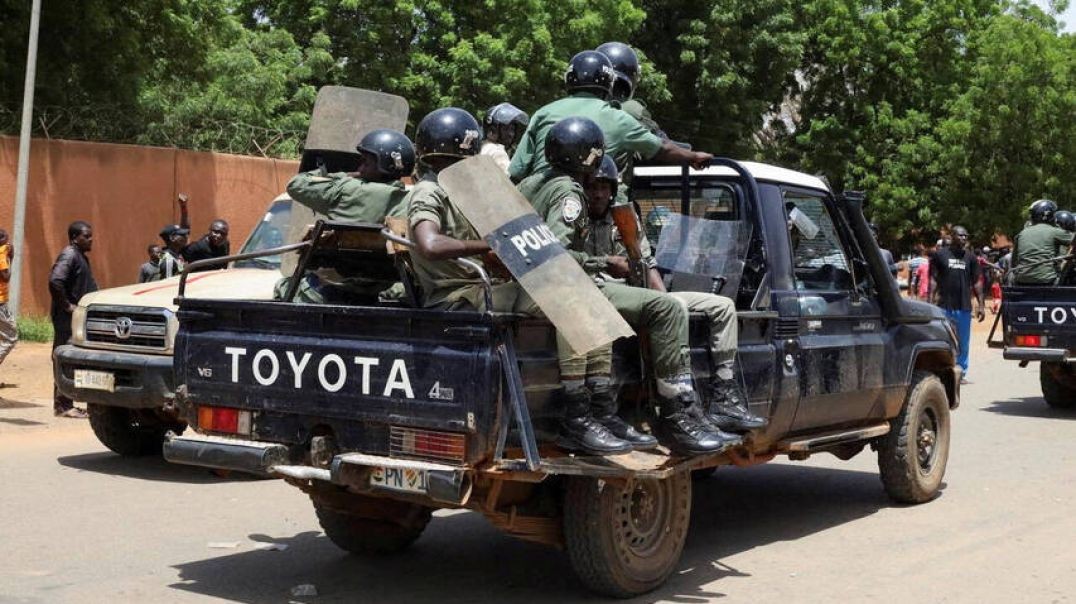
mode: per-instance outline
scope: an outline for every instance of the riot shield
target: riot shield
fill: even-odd
[[[299,170],[306,171],[322,166],[329,172],[352,171],[358,167],[358,155],[355,146],[363,136],[374,129],[387,128],[405,131],[409,110],[407,101],[401,97],[385,93],[341,86],[324,86],[319,90],[312,113]],[[293,202],[287,243],[297,243],[317,218],[311,209]],[[286,254],[281,265],[281,273],[291,276],[298,261],[298,254]]]
[[[448,194],[454,205],[461,210],[577,354],[584,354],[619,338],[635,335],[631,328],[559,242],[550,230],[490,156],[476,156],[459,162],[440,172],[438,181]]]

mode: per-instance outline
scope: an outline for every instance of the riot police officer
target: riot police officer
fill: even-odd
[[[616,75],[610,94],[611,101],[637,120],[653,133],[664,140],[669,138],[652,117],[646,106],[634,96],[641,74],[641,66],[637,54],[628,44],[613,41],[605,43],[594,49],[609,58]]]
[[[1054,263],[1044,261],[1064,254],[1072,242],[1073,234],[1053,224],[1057,210],[1057,203],[1047,199],[1040,199],[1031,205],[1029,211],[1031,224],[1023,229],[1015,238],[1012,259],[1012,272],[1016,285],[1044,285],[1053,284],[1058,278],[1058,269]]]
[[[1076,215],[1069,211],[1065,210],[1058,210],[1055,215],[1055,224],[1060,228],[1071,233],[1076,231]]]
[[[680,302],[689,313],[698,312],[705,315],[709,324],[710,337],[708,343],[712,370],[709,390],[707,418],[715,429],[736,432],[756,430],[765,426],[768,421],[750,413],[747,408],[747,396],[736,376],[735,363],[738,341],[738,319],[734,302],[730,298],[706,292],[682,291],[668,293]],[[598,171],[587,180],[585,186],[590,221],[586,243],[586,253],[596,256],[628,256],[621,236],[612,220],[609,209],[618,185],[618,175],[615,163],[606,157]],[[646,266],[649,286],[659,292],[667,291],[648,250],[649,246],[645,240],[639,243]]]
[[[611,282],[601,282],[598,288],[630,324],[647,329],[651,357],[662,417],[658,427],[659,436],[668,447],[681,454],[694,454],[718,452],[741,442],[741,438],[717,432],[706,423],[693,385],[688,348],[687,312],[673,297],[658,292]],[[518,186],[555,235],[587,272],[592,274],[603,271],[617,277],[626,277],[629,269],[625,258],[616,256],[592,256],[586,252],[585,241],[589,218],[584,210],[582,181],[598,169],[602,161],[605,138],[598,124],[588,118],[568,117],[551,126],[545,141],[544,155],[550,170],[532,175]],[[593,420],[584,394],[568,401],[570,419],[565,422],[565,433],[580,439],[609,439],[605,435],[616,438],[607,427]]]
[[[597,123],[605,135],[605,151],[613,156],[619,167],[625,167],[634,154],[659,163],[688,163],[698,168],[703,167],[713,157],[709,154],[685,149],[652,133],[636,119],[609,103],[609,97],[617,74],[607,56],[597,51],[583,51],[572,58],[565,76],[565,86],[569,95],[543,107],[534,114],[509,167],[509,174],[516,183],[531,174],[547,169],[549,165],[544,153],[546,138],[553,125],[565,118],[572,116],[585,117]]]
[[[331,221],[381,224],[387,216],[402,216],[407,207],[403,204],[406,194],[401,178],[412,173],[417,158],[412,142],[403,133],[389,129],[377,129],[366,134],[356,146],[360,158],[358,167],[354,172],[325,174],[321,168],[298,174],[289,181],[286,191],[293,200],[327,217]],[[296,301],[315,304],[334,303],[362,303],[376,301],[377,295],[393,284],[356,275],[342,277],[331,271],[311,271],[303,277],[296,295]],[[278,298],[282,291],[286,280],[277,286]]]
[[[484,120],[485,131],[480,154],[491,156],[497,165],[507,172],[510,162],[510,153],[530,122],[527,114],[510,103],[504,102],[489,109]]]

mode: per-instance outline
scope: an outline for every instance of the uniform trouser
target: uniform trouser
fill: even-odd
[[[54,331],[54,337],[52,347],[53,352],[58,347],[67,343],[72,335],[72,315],[64,313],[57,316],[51,317]],[[54,410],[65,411],[73,407],[73,400],[61,394],[54,383]]]
[[[714,370],[721,365],[734,361],[738,345],[738,332],[737,315],[734,302],[728,298],[714,294],[699,292],[673,292],[669,294],[679,301],[688,312],[701,312],[705,314],[708,320],[710,332],[709,348]]]
[[[956,330],[958,338],[959,348],[957,359],[957,363],[962,367],[964,376],[968,376],[972,312],[969,310],[957,310],[943,309],[945,314]]]
[[[0,365],[5,359],[14,347],[18,339],[18,331],[15,319],[11,313],[7,303],[0,303]]]
[[[683,306],[669,295],[652,290],[615,283],[600,283],[599,289],[628,323],[636,329],[646,329],[649,337],[649,349],[654,376],[660,379],[669,379],[691,372],[688,344],[688,316]]]

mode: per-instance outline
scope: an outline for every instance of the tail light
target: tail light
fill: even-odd
[[[249,435],[251,431],[251,411],[223,407],[201,406],[198,409],[198,427],[202,430],[221,433]]]
[[[390,426],[390,456],[408,456],[462,463],[466,457],[466,435],[456,433],[416,429],[397,426]]]
[[[1015,335],[1013,339],[1014,345],[1020,347],[1045,347],[1047,344],[1047,340],[1046,336],[1038,335],[1030,335],[1022,334],[1020,335]]]

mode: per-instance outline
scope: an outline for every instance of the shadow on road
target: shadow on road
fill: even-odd
[[[269,540],[289,546],[282,552],[248,551],[176,565],[181,581],[171,586],[178,589],[239,602],[256,602],[286,598],[291,587],[309,582],[318,588],[318,602],[369,602],[392,601],[424,602],[521,601],[594,601],[574,577],[565,556],[558,550],[516,540],[495,530],[478,514],[465,512],[436,517],[415,547],[398,555],[365,559],[345,554],[319,533],[308,532],[276,539],[252,534],[251,540]],[[690,604],[736,592],[737,584],[719,580],[752,575],[751,569],[730,567],[721,560],[753,548],[794,540],[868,516],[889,505],[876,473],[776,464],[746,470],[722,469],[712,478],[695,483],[692,526],[679,568],[664,587],[638,601],[668,600]]]
[[[17,409],[22,409],[42,407],[45,405],[21,401],[0,397],[0,410]],[[0,384],[0,388],[5,385]]]
[[[14,425],[19,426],[26,426],[45,425],[45,423],[37,421],[20,418],[12,418],[0,417],[0,423],[5,423]]]
[[[221,475],[215,474],[203,467],[189,466],[169,463],[159,456],[131,457],[122,457],[112,452],[99,452],[59,457],[57,460],[60,465],[84,471],[143,480],[198,484],[209,484],[222,482],[260,480],[261,478],[237,472]]]
[[[1010,416],[1034,418],[1072,420],[1076,419],[1076,409],[1059,409],[1048,406],[1040,395],[1039,397],[1029,397],[1015,398],[991,402],[989,407],[983,407],[984,411]]]

